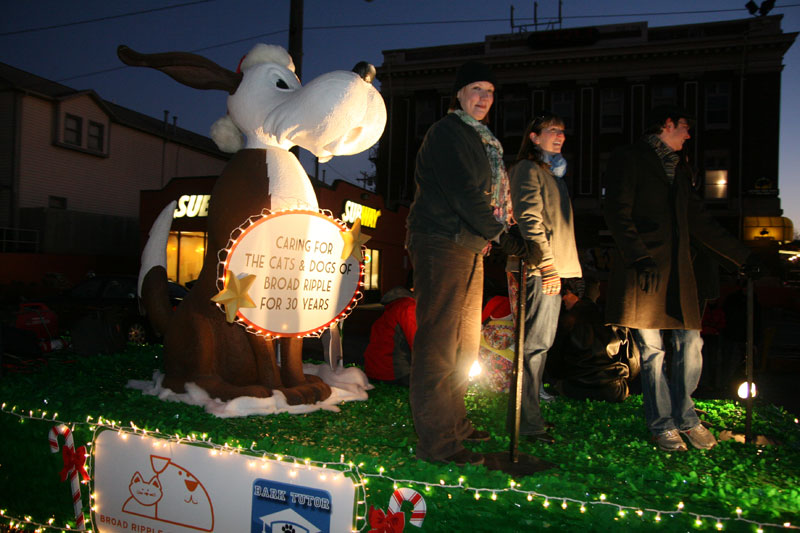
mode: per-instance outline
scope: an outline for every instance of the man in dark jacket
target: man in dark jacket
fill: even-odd
[[[733,237],[704,210],[702,200],[691,192],[688,166],[681,152],[685,141],[690,138],[691,117],[678,108],[661,107],[653,110],[649,122],[650,128],[638,143],[617,149],[608,164],[605,217],[620,253],[614,259],[609,285],[606,312],[606,323],[631,328],[631,335],[641,354],[643,396],[646,420],[659,448],[668,451],[686,451],[681,432],[696,449],[711,449],[716,443],[715,437],[699,422],[691,395],[697,386],[702,367],[701,312],[691,254],[690,238],[728,261],[740,266],[748,259],[749,250]],[[669,329],[673,351],[672,370],[669,383],[663,370],[665,352],[662,334]]]

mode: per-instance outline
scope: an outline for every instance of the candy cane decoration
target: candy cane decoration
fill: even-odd
[[[421,527],[426,514],[426,504],[424,499],[416,490],[409,488],[398,488],[392,495],[388,508],[393,513],[399,512],[402,502],[407,501],[413,505],[412,513],[409,522],[416,527]]]
[[[85,529],[85,522],[82,504],[80,484],[78,479],[79,469],[85,477],[89,477],[83,469],[83,465],[85,450],[84,446],[79,448],[77,454],[74,447],[72,432],[66,425],[61,424],[50,429],[49,436],[50,451],[56,454],[59,450],[58,436],[63,435],[65,440],[62,453],[64,457],[64,469],[61,470],[62,481],[66,479],[66,475],[69,475],[71,486],[74,511],[78,529]]]

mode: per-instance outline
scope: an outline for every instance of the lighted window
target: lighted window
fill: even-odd
[[[87,136],[87,146],[90,150],[94,150],[100,152],[104,151],[104,125],[96,122],[90,121],[88,125]]]
[[[624,93],[622,89],[614,88],[601,89],[600,96],[600,128],[602,132],[621,132],[623,124]]]
[[[170,232],[167,244],[167,277],[183,285],[198,278],[204,260],[207,236],[204,232]]]
[[[730,153],[726,150],[709,150],[704,155],[704,168],[705,170],[703,188],[703,195],[706,200],[722,200],[728,198],[728,169],[730,166]]]
[[[723,199],[727,198],[728,170],[706,170],[705,175],[705,193],[704,195],[706,199]]]
[[[64,126],[63,139],[65,143],[71,144],[79,146],[82,144],[82,119],[77,116],[66,114],[64,121]]]
[[[372,249],[365,249],[364,260],[364,285],[363,290],[380,290],[380,250]]]

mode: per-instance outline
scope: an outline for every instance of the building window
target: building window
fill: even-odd
[[[608,178],[606,171],[607,171],[607,166],[611,156],[611,152],[600,152],[598,159],[598,170],[600,178],[600,198],[605,198],[606,187]]]
[[[656,85],[651,88],[651,107],[654,108],[660,106],[673,106],[677,105],[677,87],[670,85]]]
[[[727,197],[728,170],[706,170],[705,175],[705,185],[704,198],[711,200],[720,200],[728,198]]]
[[[528,108],[528,102],[522,99],[508,99],[503,101],[503,136],[520,136],[524,133],[527,126],[526,120],[529,115]]]
[[[374,249],[366,249],[364,256],[364,284],[363,291],[374,290],[380,290],[380,250]]]
[[[430,98],[417,98],[415,105],[415,133],[417,137],[421,139],[436,119],[436,102]]]
[[[601,132],[621,132],[623,125],[624,93],[622,89],[614,88],[602,89],[600,95],[600,128]]]
[[[451,96],[440,96],[440,102],[439,113],[438,117],[440,118],[448,114],[449,110],[449,106],[451,101]]]
[[[103,152],[104,148],[104,125],[93,121],[90,121],[88,125],[87,138],[87,147],[91,150]]]
[[[730,127],[730,118],[731,88],[730,83],[724,82],[715,82],[707,85],[705,95],[705,117],[706,127],[711,128],[726,128]]]
[[[565,130],[566,133],[572,133],[574,126],[574,93],[571,91],[553,91],[551,95],[551,111],[562,118],[564,120]]]
[[[63,137],[65,143],[81,146],[82,142],[82,118],[66,113],[64,121],[64,128]]]
[[[705,159],[705,169],[703,189],[703,195],[706,200],[725,200],[728,196],[728,170],[730,159],[727,151],[706,152]]]
[[[65,197],[55,196],[48,196],[48,207],[56,209],[67,209],[67,200]]]
[[[169,279],[183,285],[198,278],[203,262],[207,240],[207,233],[201,232],[182,232],[172,231],[169,236],[167,244],[167,274]]]

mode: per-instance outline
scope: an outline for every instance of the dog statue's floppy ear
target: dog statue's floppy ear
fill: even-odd
[[[125,45],[120,45],[117,50],[118,57],[126,64],[130,66],[143,66],[158,69],[182,84],[198,89],[226,90],[230,95],[236,91],[242,79],[242,74],[231,71],[220,66],[206,58],[195,54],[184,52],[169,52],[149,54],[142,54],[137,52]]]

